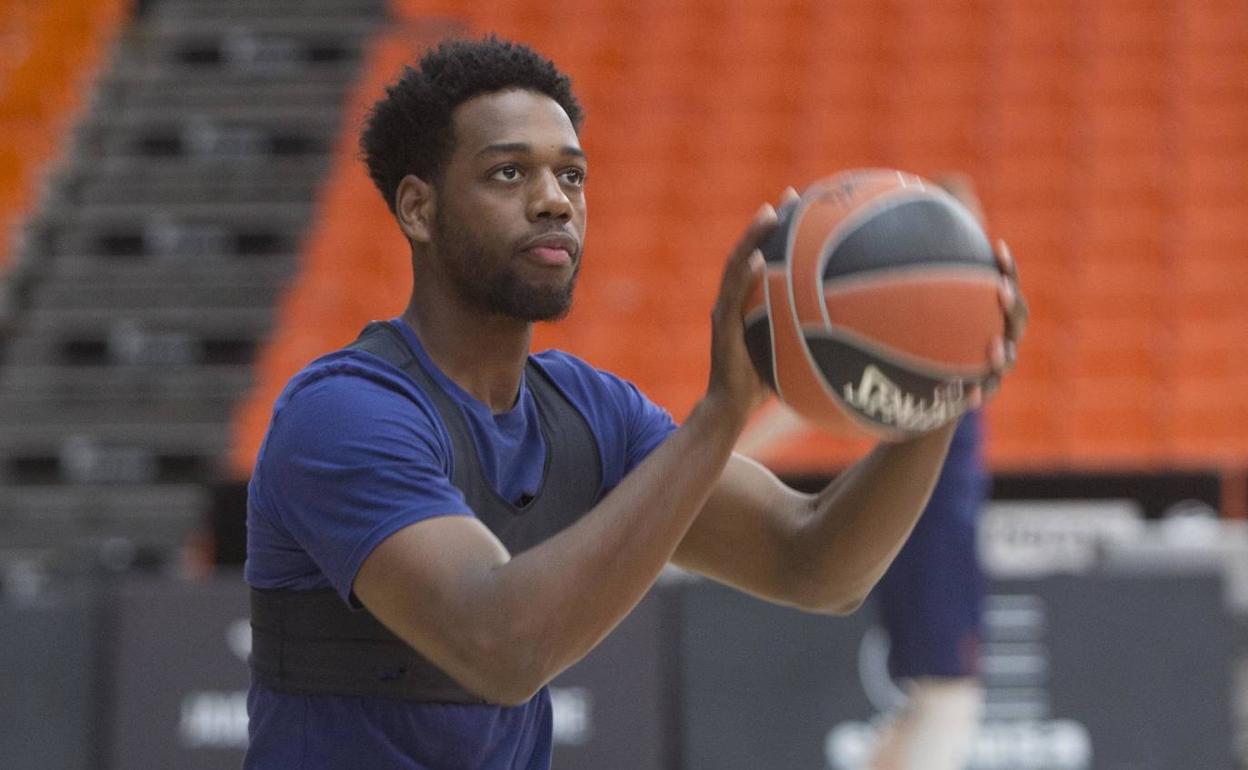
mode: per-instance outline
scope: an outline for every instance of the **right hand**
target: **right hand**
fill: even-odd
[[[749,415],[766,398],[768,391],[754,368],[745,345],[744,322],[745,303],[757,281],[763,279],[764,261],[758,246],[777,224],[776,210],[769,204],[763,204],[730,254],[724,269],[719,294],[712,312],[712,335],[711,368],[706,399],[726,409],[741,427]]]

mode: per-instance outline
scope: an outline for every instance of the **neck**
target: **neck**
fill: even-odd
[[[416,288],[403,315],[404,321],[413,329],[427,353],[441,371],[467,392],[485,404],[495,413],[507,411],[515,405],[532,335],[532,324],[503,316],[484,314],[480,310],[447,300],[447,295],[442,294],[436,298],[427,298]]]

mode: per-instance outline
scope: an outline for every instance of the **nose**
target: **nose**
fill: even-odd
[[[528,208],[529,219],[534,222],[544,219],[570,220],[574,211],[572,203],[555,174],[549,170],[545,170],[534,181]]]

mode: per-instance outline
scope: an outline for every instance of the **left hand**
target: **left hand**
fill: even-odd
[[[1007,244],[1000,239],[995,254],[1002,277],[999,296],[1005,319],[1005,335],[994,340],[991,354],[992,372],[976,390],[971,393],[972,406],[978,407],[999,388],[1002,377],[1016,365],[1018,346],[1022,339],[1029,317],[1029,309],[1020,287],[1018,269]]]

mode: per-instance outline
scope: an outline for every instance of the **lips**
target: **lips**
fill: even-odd
[[[521,247],[521,251],[525,253],[540,264],[551,266],[561,266],[571,264],[574,254],[579,253],[579,242],[571,235],[556,232],[541,235],[528,241]]]

